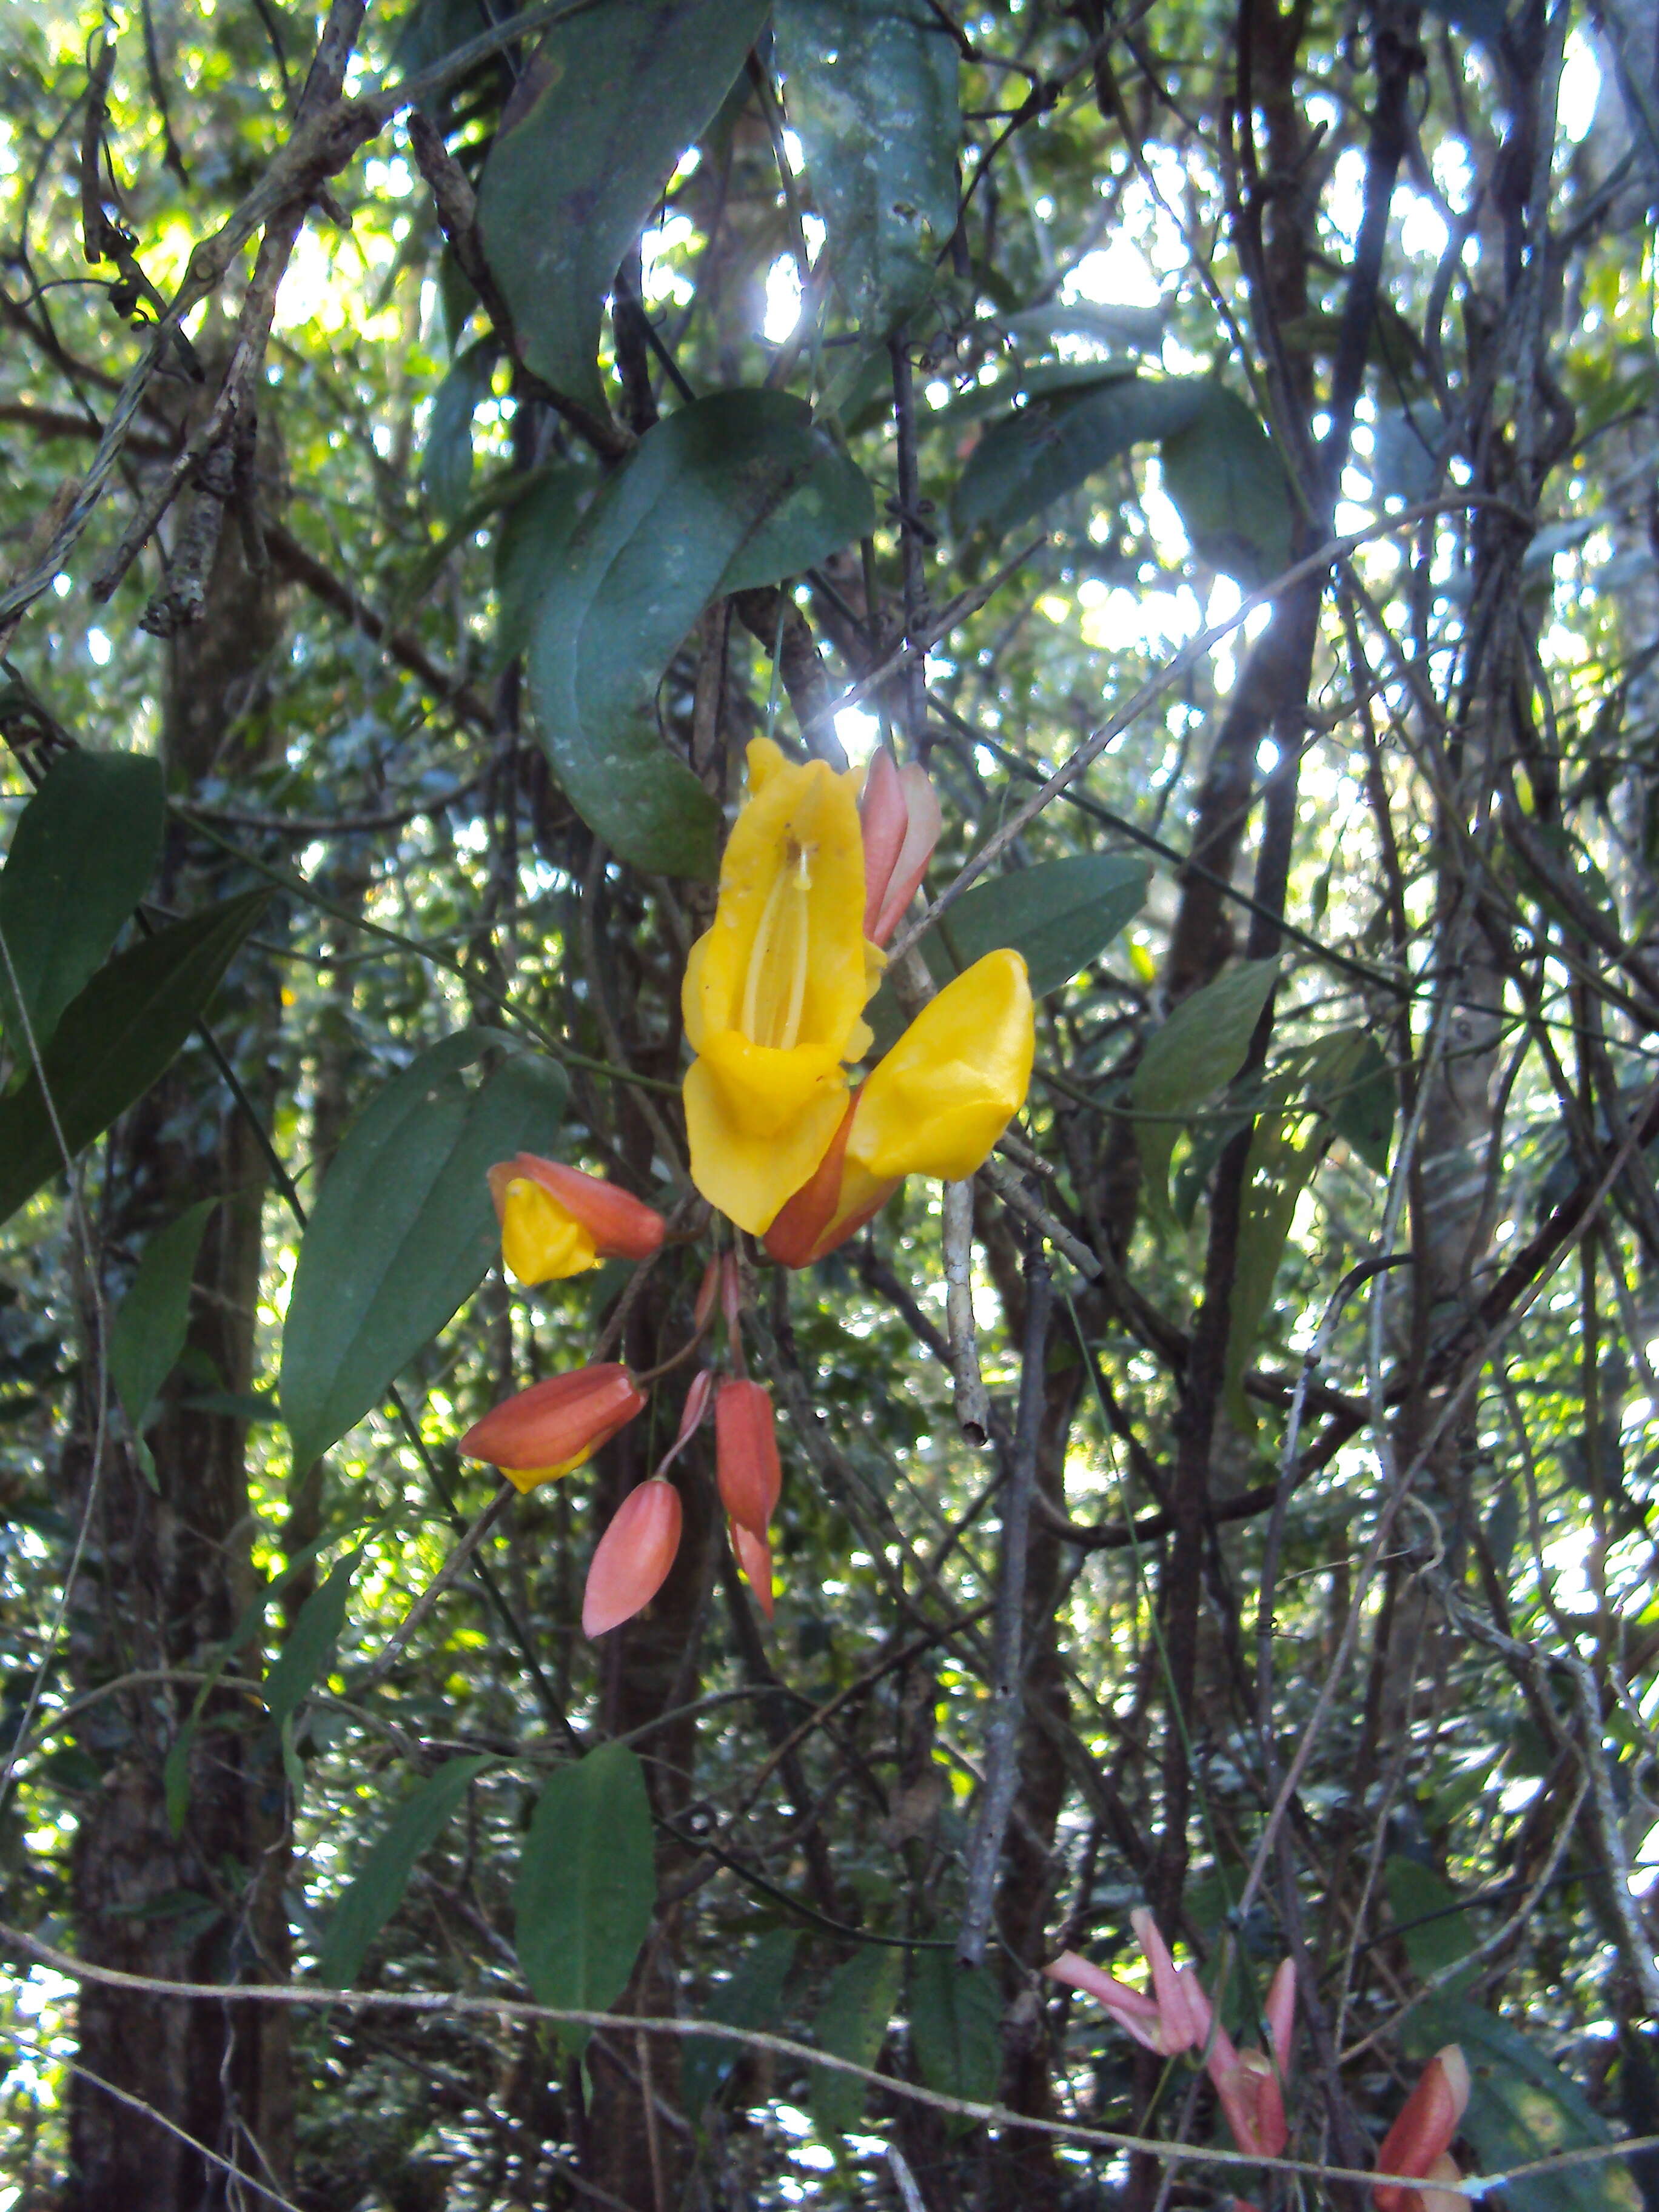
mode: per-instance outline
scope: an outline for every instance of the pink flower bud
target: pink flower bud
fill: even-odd
[[[495,1464],[522,1493],[583,1463],[644,1407],[647,1400],[626,1367],[614,1363],[588,1366],[546,1379],[495,1407],[463,1436],[458,1447],[463,1455]]]
[[[728,1379],[720,1383],[715,1401],[717,1475],[720,1499],[732,1520],[763,1541],[780,1494],[781,1477],[771,1396],[764,1386],[753,1381]]]
[[[1468,2069],[1459,2045],[1444,2046],[1429,2063],[1377,2152],[1378,2172],[1436,2180],[1455,2180],[1458,2173],[1447,2156],[1468,2104],[1470,2084]],[[1436,2192],[1416,2191],[1396,2183],[1382,2183],[1373,2189],[1376,2212],[1423,2212],[1426,2197]]]
[[[864,932],[877,945],[885,944],[908,906],[925,872],[942,829],[942,811],[926,771],[915,763],[899,769],[890,751],[884,747],[872,757],[860,809],[864,839],[866,896]]]
[[[682,1534],[683,1506],[673,1483],[658,1477],[642,1483],[628,1495],[602,1535],[591,1562],[584,1593],[582,1626],[588,1638],[596,1638],[635,1615],[657,1595],[673,1564]]]

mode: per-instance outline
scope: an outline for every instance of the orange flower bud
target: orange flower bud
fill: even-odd
[[[493,1463],[523,1493],[580,1465],[642,1409],[647,1401],[624,1365],[611,1364],[589,1366],[553,1376],[520,1393],[490,1411],[463,1436],[458,1447],[464,1455]]]
[[[1440,2180],[1458,2178],[1447,2156],[1468,2101],[1469,2071],[1459,2045],[1443,2047],[1430,2062],[1378,2149],[1376,2167],[1380,2172]],[[1376,2212],[1423,2212],[1426,2193],[1395,2183],[1382,2183],[1373,2189]]]
[[[769,1622],[774,1617],[774,1604],[771,1548],[768,1541],[733,1519],[727,1525],[738,1567]]]
[[[781,1481],[771,1395],[763,1385],[749,1380],[726,1380],[720,1384],[715,1401],[717,1475],[720,1500],[734,1522],[763,1541],[778,1499]]]
[[[655,1596],[669,1573],[680,1542],[684,1512],[678,1492],[671,1481],[655,1476],[631,1491],[605,1529],[591,1562],[584,1594],[582,1625],[586,1635],[594,1638],[635,1615]]]
[[[662,1243],[665,1224],[660,1214],[614,1184],[560,1164],[523,1152],[488,1170],[488,1180],[502,1233],[503,1257],[511,1273],[526,1285],[570,1277],[612,1257],[640,1261],[653,1254]]]

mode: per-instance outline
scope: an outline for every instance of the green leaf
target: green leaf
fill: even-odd
[[[1243,1064],[1255,1029],[1278,975],[1277,958],[1246,962],[1187,997],[1148,1040],[1130,1082],[1131,1103],[1139,1115],[1159,1117],[1139,1123],[1134,1133],[1146,1179],[1149,1208],[1156,1218],[1169,1224],[1168,1170],[1180,1123],[1230,1083]]]
[[[578,464],[554,462],[544,468],[503,517],[495,546],[495,576],[498,612],[495,657],[497,669],[504,667],[527,647],[538,602],[579,521],[585,501],[592,495],[597,479],[592,469]]]
[[[771,584],[799,575],[848,544],[872,533],[876,521],[875,501],[870,483],[855,463],[822,433],[813,434],[814,455],[797,488],[758,526],[728,565],[719,583],[721,595]]]
[[[28,1061],[30,1036],[36,1051],[44,1051],[63,1012],[100,966],[147,886],[161,851],[165,819],[165,784],[160,763],[144,757],[73,750],[61,754],[19,817],[0,881],[0,936],[8,958],[0,960],[0,1014],[19,1060]],[[8,959],[28,1024],[26,1036],[7,969]]]
[[[1613,2143],[1613,2133],[1571,2081],[1518,2032],[1491,2014],[1460,2001],[1436,1998],[1423,2004],[1407,2020],[1404,2040],[1413,2057],[1425,2061],[1449,2042],[1460,2045],[1471,2073],[1471,2093],[1462,2130],[1485,2171],[1499,2172],[1559,2151]],[[1640,2212],[1641,2197],[1629,2172],[1615,2158],[1505,2183],[1503,2197],[1509,2212]]]
[[[851,314],[868,338],[879,339],[920,306],[931,289],[937,256],[955,228],[957,214],[957,160],[960,134],[957,52],[948,31],[923,0],[780,0],[773,16],[790,122],[799,137],[818,213],[825,224],[830,270]]]
[[[556,1135],[568,1087],[557,1064],[527,1055],[501,1032],[468,1029],[430,1048],[383,1090],[352,1127],[331,1167],[302,1241],[284,1328],[279,1397],[298,1469],[306,1468],[381,1400],[392,1381],[476,1288],[497,1249],[498,1232],[485,1178],[488,1167],[522,1149],[546,1152]],[[463,1071],[489,1055],[494,1061],[473,1086],[463,1080]]]
[[[865,1945],[833,1974],[814,2027],[815,2040],[829,2053],[867,2069],[874,2069],[900,1991],[904,1954],[896,1946]],[[814,2124],[821,2136],[836,2137],[855,2130],[866,2101],[867,2085],[854,2076],[824,2069],[813,2069],[809,2102]]]
[[[967,2101],[985,2103],[994,2100],[999,2078],[1000,2000],[994,1978],[988,1968],[963,1966],[948,1950],[931,1949],[915,1954],[911,1978],[909,2033],[923,2082],[938,2092]],[[959,2116],[950,2122],[951,2132],[959,2132],[975,2123]]]
[[[1392,1853],[1383,1863],[1383,1881],[1390,1913],[1413,1972],[1424,1982],[1456,1965],[1474,1948],[1475,1937],[1468,1924],[1467,1901],[1437,1874],[1415,1859]],[[1459,1994],[1456,1986],[1447,1984],[1447,1997]]]
[[[713,1990],[705,2014],[710,2022],[750,2029],[776,2028],[781,2009],[783,1988],[798,1947],[798,1935],[792,1929],[778,1929],[763,1933],[741,1960],[727,1982]],[[720,2038],[687,2038],[682,2058],[683,2102],[688,2114],[699,2116],[733,2068],[742,2048]]]
[[[601,2011],[611,2005],[625,1986],[652,1922],[657,1893],[651,1820],[642,1769],[633,1750],[611,1742],[556,1771],[542,1791],[526,1838],[516,1890],[516,1948],[521,1969],[538,2003],[550,2007]],[[559,2028],[560,2039],[568,2053],[578,2056],[588,2041],[589,2029],[573,2023]]]
[[[472,421],[477,410],[489,393],[497,348],[494,337],[476,342],[463,351],[448,371],[433,398],[422,465],[422,483],[434,514],[447,526],[457,522],[467,505],[473,469]]]
[[[1145,902],[1151,872],[1146,864],[1119,854],[1085,854],[1058,859],[995,877],[974,885],[942,917],[934,934],[955,959],[945,974],[959,973],[988,952],[1000,946],[1012,947],[1025,957],[1036,997],[1058,988],[1097,957]]]
[[[1198,558],[1252,589],[1278,575],[1290,565],[1295,507],[1282,462],[1263,425],[1243,399],[1220,383],[1207,380],[1201,386],[1200,403],[1186,425],[1165,434],[1160,448],[1164,488],[1176,508]]]
[[[836,497],[786,523],[779,513],[802,487],[829,483],[840,459],[802,401],[775,391],[729,391],[683,409],[654,427],[595,497],[552,568],[534,623],[528,667],[538,730],[557,777],[578,812],[620,858],[646,870],[712,878],[716,872],[720,812],[696,778],[665,750],[659,734],[655,694],[669,659],[709,599],[741,566],[771,517],[793,561],[809,545],[828,552],[840,541],[842,505]]]
[[[981,526],[998,538],[1076,489],[1092,475],[1140,443],[1159,441],[1164,485],[1199,557],[1251,585],[1288,566],[1294,508],[1283,466],[1265,429],[1245,402],[1213,378],[1150,379],[1113,369],[1095,371],[1090,382],[1069,373],[988,430],[971,454],[953,496],[953,515],[959,532]],[[1034,389],[1035,374],[1021,380]]]
[[[361,1545],[335,1566],[323,1583],[307,1598],[278,1656],[268,1672],[263,1686],[264,1700],[273,1723],[280,1729],[327,1670],[345,1621],[353,1579],[364,1552]]]
[[[33,1070],[17,1091],[0,1103],[0,1221],[7,1218],[64,1166],[59,1135],[71,1157],[99,1135],[163,1073],[213,994],[229,962],[264,909],[270,894],[263,890],[223,902],[132,945],[102,967],[66,1009],[42,1058],[57,1126]]]
[[[1334,1133],[1343,1139],[1364,1164],[1381,1176],[1387,1172],[1394,1123],[1398,1107],[1398,1089],[1393,1068],[1376,1039],[1362,1032],[1342,1032],[1344,1050],[1332,1050],[1337,1040],[1328,1040],[1310,1087],[1311,1097],[1328,1113]]]
[[[1087,381],[1070,376],[1056,389],[1043,391],[987,431],[974,449],[956,488],[951,507],[956,527],[962,534],[981,526],[998,538],[1079,486],[1094,473],[1140,443],[1170,435],[1189,422],[1202,403],[1203,380],[1196,379],[1146,379],[1124,371],[1095,369]]]
[[[524,361],[555,388],[598,411],[606,405],[597,361],[603,306],[624,255],[638,237],[682,155],[719,109],[766,19],[766,0],[598,0],[598,3],[550,27],[518,80],[479,181],[477,216],[481,244],[510,308]]]
[[[1244,1434],[1253,1433],[1256,1417],[1243,1388],[1243,1376],[1264,1317],[1271,1306],[1274,1284],[1299,1198],[1322,1157],[1326,1140],[1316,1128],[1298,1145],[1294,1135],[1307,1116],[1268,1111],[1257,1119],[1247,1160],[1233,1282],[1229,1304],[1229,1332],[1224,1372],[1224,1395],[1233,1424]]]
[[[395,1911],[406,1889],[415,1865],[460,1804],[474,1778],[490,1763],[487,1756],[475,1755],[448,1759],[403,1800],[365,1855],[356,1875],[337,1903],[319,1953],[317,1972],[321,1985],[336,1990],[351,1987],[372,1943]]]
[[[109,1374],[135,1438],[140,1434],[153,1400],[185,1347],[195,1264],[207,1220],[219,1201],[210,1198],[198,1203],[149,1239],[132,1282],[111,1326],[107,1353]]]

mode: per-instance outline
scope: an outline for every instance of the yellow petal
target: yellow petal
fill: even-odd
[[[734,1107],[732,1093],[715,1073],[722,1056],[718,1048],[694,1062],[684,1078],[684,1094],[693,1182],[706,1198],[741,1228],[762,1235],[787,1200],[813,1174],[834,1137],[845,1108],[846,1085],[838,1066],[798,1100],[792,1115],[782,1117],[770,1133],[756,1130],[755,1116],[764,1109],[763,1096],[739,1091],[741,1107]]]
[[[823,763],[793,764],[769,740],[757,739],[749,747],[750,795],[739,813],[724,855],[716,918],[688,962],[683,1001],[688,1041],[700,1053],[711,1036],[732,1030],[763,1045],[786,1048],[804,1042],[822,1046],[839,1060],[868,994],[863,930],[863,850],[852,773],[838,776]]]
[[[848,1144],[848,1163],[878,1182],[916,1173],[956,1181],[971,1175],[983,1162],[1027,1094],[1034,1048],[1034,1012],[1024,960],[1006,948],[986,955],[933,999],[872,1073],[860,1099]]]
[[[543,1186],[523,1177],[515,1177],[508,1183],[501,1209],[501,1239],[504,1262],[515,1279],[526,1285],[568,1278],[594,1267],[599,1263],[592,1235]]]
[[[597,1442],[588,1445],[573,1457],[559,1464],[535,1468],[501,1468],[498,1472],[523,1495],[526,1495],[536,1487],[565,1474],[584,1464],[592,1458],[597,1448]]]

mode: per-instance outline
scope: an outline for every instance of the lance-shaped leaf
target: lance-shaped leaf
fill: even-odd
[[[146,757],[73,750],[61,754],[18,819],[0,881],[0,1020],[20,1060],[46,1048],[64,1011],[95,971],[143,895],[159,857],[165,819],[164,781],[160,763]]]
[[[766,19],[766,0],[600,0],[550,27],[514,89],[480,180],[477,222],[483,249],[513,314],[520,349],[528,366],[559,391],[599,411],[605,404],[597,360],[603,307],[623,256],[639,235],[678,161],[720,107]]]
[[[827,2053],[873,2070],[899,1995],[904,1954],[898,1947],[868,1944],[862,1947],[833,1974],[814,2027],[814,2039]],[[811,2079],[809,2106],[818,2133],[831,2137],[852,2131],[858,2124],[868,2088],[857,2076],[823,2068],[815,2068]]]
[[[318,1979],[326,1988],[344,1989],[354,1984],[369,1948],[403,1898],[415,1866],[461,1802],[472,1781],[489,1762],[486,1756],[476,1755],[448,1759],[402,1801],[374,1841],[336,1907],[318,1956]]]
[[[868,487],[812,422],[805,403],[778,392],[732,390],[686,407],[658,424],[602,488],[552,562],[533,625],[528,671],[539,733],[561,784],[580,814],[619,857],[643,869],[708,877],[715,873],[720,811],[696,778],[666,751],[657,728],[656,690],[671,656],[714,592],[812,563],[856,535],[868,516]]]
[[[957,159],[960,133],[957,52],[948,28],[924,0],[778,0],[774,28],[785,73],[788,117],[802,143],[810,183],[826,229],[829,267],[849,311],[867,337],[878,339],[920,305],[931,288],[937,256],[955,228],[957,212]]]
[[[520,1151],[546,1152],[555,1139],[568,1089],[562,1070],[495,1032],[467,1030],[432,1048],[384,1089],[353,1126],[330,1169],[303,1239],[285,1324],[279,1393],[298,1468],[308,1466],[381,1400],[392,1381],[476,1288],[498,1246],[498,1231],[485,1177],[489,1165]],[[495,1061],[472,1086],[463,1073],[488,1054]]]
[[[345,1621],[352,1583],[364,1550],[360,1545],[334,1567],[322,1585],[307,1597],[264,1683],[263,1694],[270,1717],[278,1729],[289,1718],[329,1667]]]
[[[712,1991],[704,2013],[708,2021],[742,2028],[777,2030],[785,1984],[798,1947],[798,1934],[790,1929],[775,1929],[762,1934],[738,1963],[729,1980]],[[743,2049],[738,2044],[712,2036],[686,2039],[682,2058],[682,2096],[687,2112],[698,2116],[731,2072]]]
[[[1278,974],[1278,960],[1247,961],[1182,1000],[1164,1024],[1148,1038],[1130,1083],[1131,1102],[1139,1119],[1135,1132],[1151,1212],[1160,1223],[1169,1224],[1168,1169],[1181,1122],[1222,1090],[1243,1067],[1254,1030]]]
[[[960,972],[992,949],[1010,945],[1025,958],[1034,997],[1058,988],[1097,957],[1145,902],[1150,872],[1146,863],[1117,854],[1083,854],[1043,862],[974,884],[945,915],[926,945],[930,963],[944,976]],[[950,957],[947,965],[936,956],[933,938]]]
[[[657,1895],[650,1811],[640,1760],[626,1746],[609,1742],[555,1771],[542,1791],[524,1847],[516,1892],[516,1947],[520,1966],[538,2002],[550,2007],[603,2011],[623,1991],[651,1924]],[[573,2023],[557,2031],[566,2051],[575,2055],[584,2048],[592,2030]]]
[[[951,1951],[935,1948],[918,1953],[913,1961],[910,2000],[910,2035],[923,2082],[945,2094],[969,2102],[988,2102],[995,2096],[1000,2059],[1000,2028],[1001,2004],[994,1978],[988,1967],[960,1966]],[[959,2132],[974,2123],[963,2115],[950,2121],[951,2132]]]
[[[163,1073],[211,997],[229,962],[263,912],[270,895],[263,890],[222,902],[133,945],[99,969],[64,1012],[43,1058],[43,1070],[32,1071],[18,1091],[0,1103],[0,1221],[5,1218],[63,1168],[65,1149],[71,1158],[99,1135]]]
[[[179,1359],[186,1339],[191,1291],[196,1260],[208,1218],[219,1201],[210,1198],[196,1204],[149,1239],[133,1280],[111,1325],[107,1354],[110,1376],[134,1436],[137,1435],[158,1390]]]

